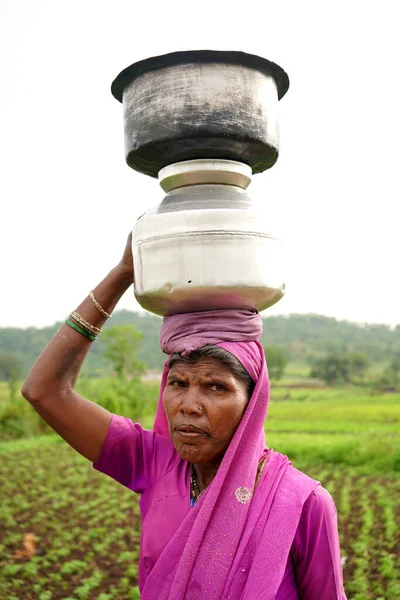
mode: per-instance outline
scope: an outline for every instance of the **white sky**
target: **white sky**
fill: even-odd
[[[0,0],[0,129],[1,269],[0,326],[43,326],[64,318],[119,259],[127,235],[137,217],[164,196],[157,181],[135,172],[125,165],[121,105],[110,95],[110,83],[123,68],[138,60],[171,51],[187,49],[240,50],[261,55],[280,64],[289,74],[292,87],[279,105],[281,142],[279,162],[269,171],[255,177],[248,191],[269,220],[271,233],[284,236],[289,257],[286,297],[267,313],[315,312],[343,319],[394,324],[400,323],[399,244],[399,182],[400,98],[398,69],[400,50],[397,3],[392,0],[366,1],[277,0],[240,3],[203,0],[197,4],[181,0],[157,3],[109,0]],[[118,308],[138,309],[132,293],[126,293]]]

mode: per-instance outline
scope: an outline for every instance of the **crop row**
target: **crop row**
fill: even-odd
[[[398,502],[400,495],[400,481],[396,475],[388,476],[367,476],[354,469],[346,470],[336,467],[330,470],[320,471],[314,468],[309,469],[309,474],[320,480],[333,496],[338,510],[339,529],[341,541],[341,551],[345,584],[347,595],[350,600],[398,600],[400,596],[400,542],[398,534],[400,522],[400,513]]]
[[[18,450],[2,455],[0,466],[0,485],[3,500],[0,506],[0,600],[113,600],[131,600],[138,598],[137,575],[140,529],[138,497],[93,469],[90,464],[63,443],[39,443],[22,445]],[[365,475],[354,469],[328,466],[322,467],[315,466],[308,469],[308,473],[321,481],[334,497],[338,510],[345,581],[348,598],[352,600],[394,600],[400,598],[398,530],[400,526],[400,515],[396,500],[400,495],[400,484],[396,476]],[[34,537],[35,547],[34,556],[17,558],[25,535],[31,533]]]

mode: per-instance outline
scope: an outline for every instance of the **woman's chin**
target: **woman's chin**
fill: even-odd
[[[186,461],[190,463],[198,464],[203,463],[211,463],[218,459],[218,457],[221,455],[204,448],[199,447],[194,444],[186,444],[188,443],[178,444],[175,440],[174,444],[177,451],[181,458]]]
[[[181,457],[184,460],[191,463],[202,462],[203,453],[197,448],[193,445],[187,444],[175,444],[175,447],[178,453]]]
[[[205,449],[200,447],[200,444],[193,442],[188,442],[177,439],[179,436],[173,436],[173,442],[176,449],[181,458],[186,461],[191,463],[204,462],[208,462],[208,454]]]

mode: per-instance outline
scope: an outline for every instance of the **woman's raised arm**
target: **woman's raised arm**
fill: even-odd
[[[32,405],[39,414],[56,432],[76,450],[91,461],[96,462],[100,454],[111,420],[111,413],[100,406],[80,396],[74,389],[77,378],[92,341],[68,325],[64,323],[48,344],[34,364],[22,388],[22,394]],[[133,264],[130,235],[121,261],[93,291],[95,299],[105,312],[110,314],[123,294],[133,282]],[[107,319],[88,295],[76,310],[82,318],[99,330]]]

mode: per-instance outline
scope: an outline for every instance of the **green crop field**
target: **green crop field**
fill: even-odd
[[[0,486],[2,500],[0,506],[0,600],[131,600],[138,597],[137,574],[140,528],[138,497],[106,477],[94,471],[91,465],[55,436],[44,435],[28,440],[22,439],[0,443]],[[355,387],[331,389],[291,389],[273,388],[266,428],[268,445],[288,455],[295,465],[320,481],[333,495],[338,511],[345,585],[349,600],[398,600],[400,596],[400,505],[400,395],[374,395]],[[34,534],[35,556],[29,557],[20,554],[26,534]],[[154,409],[157,385],[153,382],[148,385],[149,402]],[[142,422],[150,428],[152,417],[148,410]],[[86,386],[88,393],[101,385],[101,380]]]

